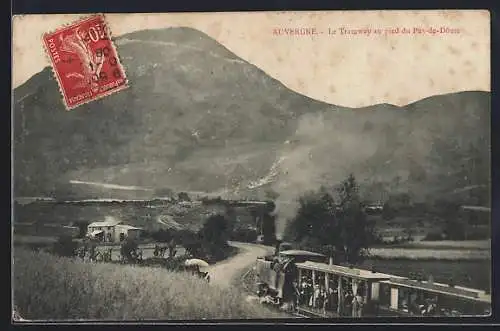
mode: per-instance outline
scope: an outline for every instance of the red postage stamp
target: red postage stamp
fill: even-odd
[[[54,32],[43,34],[43,42],[47,53],[51,61],[52,67],[60,88],[66,108],[69,110],[86,103],[114,93],[128,87],[128,81],[111,38],[109,29],[105,21],[104,16],[99,14],[88,17],[72,24],[61,28]]]

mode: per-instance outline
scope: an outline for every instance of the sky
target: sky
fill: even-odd
[[[404,105],[432,95],[471,90],[490,91],[490,19],[488,11],[364,11],[219,13],[107,14],[106,19],[114,37],[138,30],[185,26],[200,30],[219,42],[239,57],[257,66],[292,90],[318,100],[349,107],[360,107],[380,103]],[[13,20],[13,88],[17,87],[50,64],[43,50],[41,39],[42,35],[79,19],[82,15],[59,14],[15,16]],[[316,29],[318,35],[277,35],[272,31],[295,28]],[[370,34],[346,34],[342,31],[363,29]],[[419,31],[441,30],[449,33],[413,33]],[[403,33],[403,28],[410,33]]]

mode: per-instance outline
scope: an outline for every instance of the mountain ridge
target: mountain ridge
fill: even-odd
[[[379,185],[381,190],[422,191],[416,194],[422,198],[435,188],[448,192],[463,186],[490,183],[484,174],[489,168],[490,92],[468,91],[431,96],[404,106],[380,104],[359,108],[352,108],[329,104],[297,93],[199,31],[182,28],[171,28],[152,31],[140,31],[114,38],[132,87],[69,112],[64,111],[57,84],[49,68],[45,68],[14,90],[15,188],[19,195],[60,194],[59,188],[64,186],[65,194],[88,194],[88,187],[67,186],[70,180],[93,181],[124,185],[145,186],[159,189],[167,187],[182,191],[205,191],[222,194],[227,190],[242,196],[261,197],[268,190],[274,190],[286,197],[289,191],[296,191],[294,195],[322,184],[338,182],[350,171],[354,171],[362,183],[371,181],[368,186]],[[280,157],[287,158],[275,171],[274,182],[257,190],[248,189],[248,185],[266,176]],[[473,152],[480,165],[464,165],[466,157]],[[460,170],[472,177],[462,183],[457,180]],[[465,139],[471,139],[473,147],[470,152]],[[328,159],[332,154],[343,162]],[[440,178],[449,173],[450,178]],[[441,153],[445,160],[439,161]]]

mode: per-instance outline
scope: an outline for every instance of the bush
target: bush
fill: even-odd
[[[155,241],[165,243],[169,242],[174,238],[174,234],[173,231],[161,229],[160,230],[155,232],[151,233],[151,239],[152,237]]]
[[[192,200],[191,199],[189,195],[187,194],[189,193],[184,192],[180,192],[178,195],[178,200],[180,201],[184,201],[188,202]]]
[[[78,243],[74,241],[71,237],[65,237],[59,237],[58,242],[54,243],[52,248],[52,252],[57,255],[67,257],[71,257],[75,255],[76,250],[78,247]]]
[[[438,241],[443,240],[443,236],[442,233],[438,232],[430,232],[422,239],[425,241]]]
[[[84,264],[67,258],[57,257],[44,253],[37,253],[19,249],[14,253],[13,275],[14,291],[13,300],[23,318],[30,319],[59,320],[91,319],[110,320],[140,320],[149,319],[178,320],[272,318],[284,317],[260,305],[247,302],[242,293],[233,287],[219,287],[183,273],[169,272],[161,269],[113,264]]]
[[[231,236],[231,239],[237,241],[254,243],[257,239],[258,233],[255,229],[245,228],[241,228],[234,230]]]
[[[88,222],[76,222],[76,224],[75,224],[78,228],[79,229],[78,238],[83,238],[85,237],[87,233],[87,229],[89,224]]]
[[[120,250],[120,252],[123,258],[127,261],[135,261],[137,258],[135,254],[138,249],[138,246],[137,242],[131,239],[127,238],[122,244]]]

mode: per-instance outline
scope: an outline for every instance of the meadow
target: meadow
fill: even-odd
[[[412,248],[437,249],[465,249],[490,250],[491,248],[491,240],[465,240],[457,241],[451,240],[431,241],[427,241],[422,240],[418,241],[410,242],[399,245],[393,245],[392,247]]]
[[[370,256],[383,259],[398,259],[421,260],[449,260],[453,261],[470,260],[487,260],[491,259],[491,251],[484,249],[466,249],[468,248],[460,249],[447,249],[423,248],[419,247],[411,248],[385,247],[387,248],[370,248],[369,251]]]
[[[382,259],[399,259],[422,260],[449,260],[453,261],[464,260],[468,261],[473,260],[491,260],[491,240],[466,240],[458,241],[448,240],[434,241],[414,240],[414,241],[395,244],[391,244],[369,248],[369,256]]]
[[[23,318],[33,320],[148,320],[158,319],[167,320],[184,320],[260,318],[278,318],[282,315],[256,303],[247,302],[243,293],[235,287],[229,286],[220,287],[189,276],[184,273],[176,273],[154,268],[105,264],[92,264],[79,262],[72,259],[58,257],[42,252],[35,252],[17,247],[14,251],[13,277],[14,303]]]

